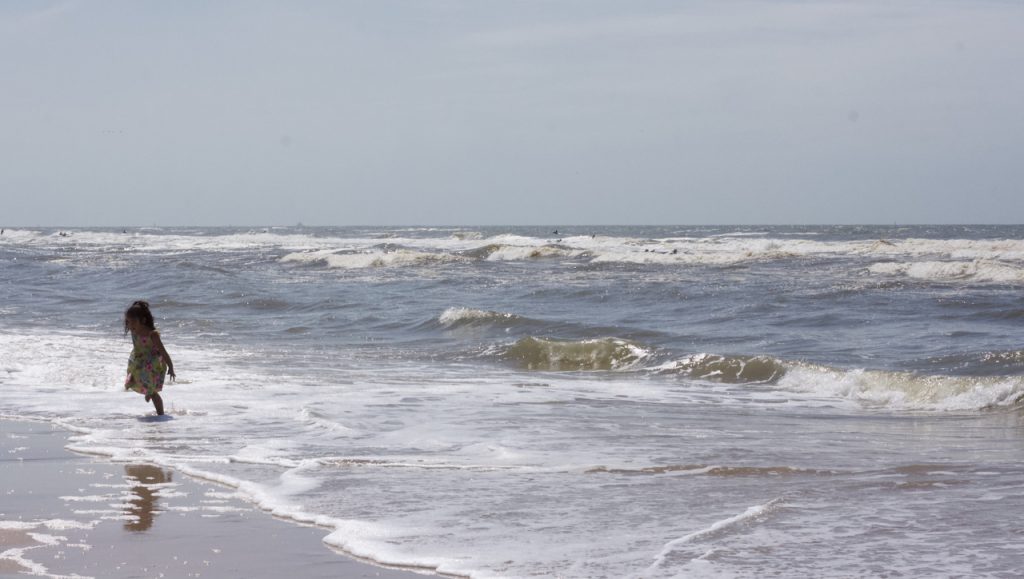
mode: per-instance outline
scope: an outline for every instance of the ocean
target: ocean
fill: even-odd
[[[74,432],[71,449],[117,461],[154,463],[226,485],[280,517],[324,527],[325,543],[359,558],[471,577],[1008,577],[1024,575],[1024,226],[893,226],[774,227],[511,227],[7,228],[0,237],[0,417],[48,421]],[[179,377],[163,389],[171,421],[151,421],[152,406],[122,388],[131,341],[122,331],[122,312],[136,299],[148,299]]]

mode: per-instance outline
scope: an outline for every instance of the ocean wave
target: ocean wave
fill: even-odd
[[[19,242],[29,242],[37,239],[43,236],[42,232],[36,230],[26,229],[5,229],[3,235],[0,235],[0,242],[16,243]]]
[[[604,264],[615,263],[641,265],[729,266],[749,262],[783,260],[801,257],[800,253],[786,250],[772,243],[762,244],[742,244],[742,248],[733,246],[727,247],[710,247],[676,246],[669,244],[658,243],[643,249],[611,250],[595,254],[590,262],[594,264]]]
[[[800,400],[839,400],[853,403],[862,408],[902,411],[980,411],[1024,405],[1024,375],[977,375],[981,368],[975,366],[973,375],[925,374],[903,371],[835,368],[806,362],[781,360],[770,356],[749,356],[700,353],[658,363],[659,354],[652,347],[619,338],[607,338],[580,340],[559,340],[527,336],[510,345],[487,349],[485,355],[529,371],[630,371],[655,377],[678,376],[685,379],[733,385],[740,388],[757,387],[763,394],[783,396],[800,405]],[[993,370],[1012,371],[1024,362],[1024,351],[971,355],[977,366],[993,366]],[[503,315],[496,312],[451,312],[457,320],[478,316],[487,319]]]
[[[833,240],[829,241],[775,237],[743,236],[731,234],[723,236],[651,239],[611,238],[570,238],[563,240],[566,245],[586,251],[594,263],[673,264],[690,265],[731,265],[749,262],[784,260],[807,258],[883,258],[893,260],[904,258],[929,258],[936,263],[977,262],[983,271],[999,265],[1016,271],[989,273],[997,282],[1008,275],[1019,281],[1019,269],[1012,264],[1024,262],[1024,240],[1010,239],[977,240],[963,239],[911,239]]]
[[[354,269],[420,266],[465,261],[462,257],[453,254],[443,253],[425,252],[407,249],[394,249],[347,253],[338,253],[332,250],[305,251],[287,254],[278,260],[283,263],[320,264],[332,269]]]
[[[489,310],[462,306],[453,306],[447,308],[438,315],[423,321],[415,325],[415,330],[433,332],[441,331],[452,337],[460,334],[478,339],[484,335],[501,336],[506,340],[510,337],[545,336],[559,335],[554,342],[567,343],[573,340],[584,340],[593,335],[614,335],[619,331],[625,331],[620,327],[599,327],[577,323],[533,318],[510,312]],[[479,346],[467,355],[473,358],[481,357],[501,360],[511,346],[507,344],[489,346],[481,353]],[[460,352],[457,356],[460,360],[468,352]],[[628,339],[635,339],[635,331]]]
[[[459,252],[463,256],[474,259],[490,261],[525,261],[539,259],[562,258],[576,258],[587,254],[586,250],[554,244],[547,244],[537,245],[533,244],[517,245],[498,243],[487,243],[489,244]]]
[[[448,307],[437,319],[438,323],[448,329],[470,325],[476,325],[489,324],[497,322],[512,322],[523,319],[519,316],[509,313],[482,310],[464,307]]]
[[[634,369],[653,355],[652,350],[640,344],[617,338],[606,338],[582,340],[557,340],[533,337],[525,337],[496,353],[499,358],[527,370],[542,371],[589,371],[612,370],[617,371]]]
[[[947,372],[959,375],[982,376],[999,376],[1024,374],[1024,350],[1015,350],[1011,351],[989,351],[951,354],[930,358],[916,362],[942,372]],[[1008,319],[1015,319],[1018,315]]]
[[[390,267],[428,263],[455,263],[463,261],[511,262],[544,259],[580,260],[595,264],[616,264],[682,266],[727,266],[748,263],[801,259],[869,259],[878,262],[868,267],[872,273],[936,279],[1016,283],[1024,282],[1024,239],[794,239],[781,232],[737,232],[700,237],[672,237],[654,238],[608,235],[576,235],[557,238],[510,233],[486,236],[479,231],[456,229],[395,230],[383,233],[360,230],[334,230],[278,229],[234,230],[170,228],[146,230],[30,229],[10,229],[0,239],[7,248],[34,248],[52,252],[79,251],[185,253],[196,251],[233,252],[253,249],[285,254],[281,262],[315,262],[338,268]],[[378,246],[384,238],[393,244],[394,251]]]
[[[696,354],[651,368],[655,374],[677,374],[694,379],[731,384],[767,385],[776,392],[850,401],[862,407],[906,411],[973,411],[1019,406],[1024,400],[1024,377],[1003,375],[961,376],[883,370],[841,369],[803,362],[789,362],[766,356],[727,356],[712,354]],[[1005,371],[1009,365],[1019,365],[1024,359],[1023,352],[997,352],[980,356],[978,363],[984,365],[998,365]]]
[[[1024,282],[1024,240],[911,239],[837,240],[830,241],[752,236],[675,237],[655,239],[607,236],[574,236],[554,239],[508,234],[485,237],[474,232],[464,232],[441,238],[394,238],[390,240],[403,251],[429,256],[434,263],[466,261],[510,262],[546,259],[582,260],[595,265],[608,264],[699,266],[721,266],[800,259],[885,259],[868,267],[871,273],[954,280],[975,279],[979,281]],[[403,264],[403,259],[375,247],[379,239],[335,239],[269,234],[236,234],[215,242],[229,248],[257,242],[275,243],[280,247],[298,247],[302,253],[349,256],[367,254],[379,257],[328,257],[339,267],[371,267]],[[283,261],[295,260],[297,254],[286,255]]]
[[[1024,376],[970,376],[924,375],[914,373],[873,370],[842,370],[806,364],[793,364],[775,385],[778,390],[851,401],[863,407],[905,411],[974,411],[1018,407],[1024,400]]]
[[[515,235],[501,235],[484,239],[485,244],[466,249],[466,256],[482,259],[511,261],[547,257],[588,258],[594,264],[607,263],[685,265],[731,265],[748,262],[784,260],[806,258],[876,257],[889,259],[930,257],[939,263],[964,261],[997,262],[1024,262],[1024,241],[1012,239],[980,240],[961,239],[843,240],[828,241],[764,236],[759,235],[729,235],[705,237],[671,237],[656,239],[602,236],[571,236],[554,241]]]
[[[1024,240],[1016,239],[983,239],[979,240],[963,239],[925,239],[912,238],[893,242],[889,245],[893,250],[912,255],[934,255],[943,256],[951,260],[983,260],[1024,261]]]
[[[992,352],[987,352],[981,355],[981,362],[987,365],[1010,365],[1019,366],[1024,365],[1024,350],[1018,350],[1014,351]]]
[[[729,383],[774,383],[786,373],[786,364],[779,360],[764,356],[728,356],[705,353],[700,353],[669,362],[653,369],[658,374],[679,374],[698,379]]]
[[[868,269],[872,274],[901,276],[930,281],[948,282],[959,281],[1005,283],[1024,283],[1024,267],[988,259],[979,259],[971,261],[932,261],[910,262],[882,262],[871,265]]]
[[[923,374],[901,371],[834,368],[805,362],[790,362],[767,356],[735,356],[701,353],[654,365],[655,351],[648,346],[617,338],[572,341],[527,337],[501,349],[488,351],[499,359],[527,370],[540,371],[634,371],[655,376],[677,375],[688,379],[735,385],[740,387],[755,386],[789,397],[841,400],[854,403],[863,408],[903,411],[978,411],[1021,406],[1024,402],[1024,376]],[[1023,352],[997,352],[982,356],[980,363],[999,365],[1004,371],[1011,365],[1019,366],[1024,360]]]

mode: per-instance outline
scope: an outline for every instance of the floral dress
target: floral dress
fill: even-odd
[[[155,332],[148,336],[142,336],[132,333],[133,349],[128,362],[127,376],[125,382],[125,389],[133,391],[150,396],[161,391],[167,369],[166,365],[160,354],[159,350],[154,343],[154,336],[160,335]]]

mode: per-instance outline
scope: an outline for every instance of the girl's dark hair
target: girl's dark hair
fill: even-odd
[[[129,318],[138,320],[146,327],[151,330],[155,329],[154,317],[150,311],[148,302],[140,300],[135,302],[125,311],[124,318],[124,331],[126,335],[130,331],[128,323]]]

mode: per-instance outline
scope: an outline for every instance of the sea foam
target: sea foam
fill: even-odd
[[[871,265],[869,271],[875,274],[904,276],[923,280],[945,282],[960,281],[1006,283],[1024,283],[1024,267],[1019,265],[999,262],[988,259],[969,261],[933,261],[911,262],[884,262]]]

